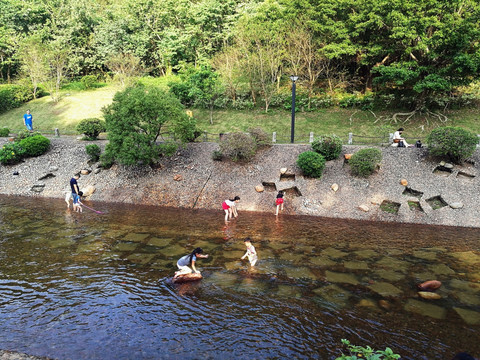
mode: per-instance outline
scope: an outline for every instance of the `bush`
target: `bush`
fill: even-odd
[[[326,160],[322,155],[316,152],[311,151],[307,151],[300,154],[297,160],[297,164],[302,170],[305,175],[317,178],[321,177],[324,169]]]
[[[338,136],[334,135],[323,135],[316,139],[312,143],[312,149],[316,152],[324,156],[327,161],[333,160],[339,157],[342,150],[342,140]]]
[[[79,133],[84,134],[88,140],[96,140],[99,134],[106,131],[106,127],[105,122],[99,119],[95,118],[85,119],[80,121],[77,126],[76,129]]]
[[[28,87],[18,84],[13,85],[9,84],[4,85],[0,85],[0,113],[5,112],[11,109],[19,107],[23,103],[28,101],[32,99],[33,97],[31,90]]]
[[[250,161],[255,155],[257,146],[253,137],[247,134],[238,132],[226,135],[220,143],[220,151],[227,157],[233,161]]]
[[[97,76],[95,75],[84,75],[80,80],[81,83],[86,90],[95,87],[97,80]]]
[[[109,169],[114,164],[115,160],[113,156],[111,151],[107,151],[110,145],[108,143],[105,148],[105,152],[100,156],[100,163],[102,168]]]
[[[99,146],[95,144],[88,144],[90,145],[86,145],[85,150],[86,148],[86,152],[92,162],[96,162],[99,160],[101,152],[101,150]]]
[[[21,147],[19,143],[11,143],[4,145],[0,151],[0,162],[4,165],[10,165],[18,163],[23,159],[24,155],[24,151],[22,147]]]
[[[262,128],[258,127],[254,128],[251,128],[247,131],[254,140],[257,146],[258,147],[269,146],[271,145],[271,141],[269,136]]]
[[[178,150],[179,146],[179,144],[175,142],[169,141],[170,142],[165,142],[158,145],[157,148],[158,152],[158,156],[172,156]]]
[[[24,139],[29,137],[41,135],[39,132],[31,132],[27,130],[20,130],[17,134],[16,138],[15,136],[15,141],[19,142],[20,141]]]
[[[31,136],[21,140],[19,143],[20,147],[24,150],[24,156],[29,156],[33,157],[42,155],[47,151],[50,146],[50,140],[42,135],[38,135]]]
[[[10,130],[8,128],[4,127],[5,128],[0,129],[0,137],[7,137],[9,136]]]
[[[351,168],[352,174],[363,177],[367,177],[373,173],[380,165],[382,158],[382,154],[380,150],[375,148],[367,148],[359,151],[353,154],[349,162]]]
[[[212,159],[215,161],[222,161],[223,157],[223,153],[220,151],[218,150],[214,150],[216,151],[213,151],[212,155]]]
[[[438,156],[446,156],[451,161],[455,163],[460,163],[462,162],[473,154],[479,141],[477,135],[459,127],[439,127],[431,132],[427,138],[428,151],[431,155]]]

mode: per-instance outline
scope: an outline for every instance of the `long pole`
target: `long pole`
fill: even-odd
[[[291,125],[291,142],[293,145],[294,141],[295,123],[295,101],[296,85],[296,81],[292,81],[292,106]]]

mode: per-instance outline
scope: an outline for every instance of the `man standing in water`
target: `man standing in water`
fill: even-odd
[[[24,115],[23,117],[24,121],[24,125],[26,126],[28,131],[33,131],[33,117],[31,114],[29,108]]]
[[[75,211],[75,204],[79,202],[78,201],[80,197],[79,193],[80,193],[77,181],[79,178],[80,176],[77,172],[70,181],[71,190],[73,199],[73,203],[74,205],[73,207]]]

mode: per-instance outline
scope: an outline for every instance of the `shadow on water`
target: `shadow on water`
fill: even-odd
[[[269,214],[240,212],[239,218],[225,225],[222,212],[184,210],[114,204],[95,204],[95,208],[106,213],[101,215],[85,210],[83,214],[70,213],[61,201],[30,198],[0,197],[0,320],[2,324],[0,348],[63,359],[198,358],[304,358],[333,359],[340,354],[340,340],[347,337],[352,343],[380,348],[390,347],[405,359],[448,359],[461,350],[480,355],[480,255],[478,242],[480,231],[475,229],[364,222],[297,216],[275,217]],[[169,280],[176,269],[176,260],[196,247],[202,247],[211,257],[197,261],[205,279],[195,283],[174,285]],[[442,298],[436,301],[419,298],[415,284],[436,278],[444,283],[437,292]],[[252,238],[259,255],[257,266],[252,269],[241,257],[246,250],[242,240],[248,236]]]

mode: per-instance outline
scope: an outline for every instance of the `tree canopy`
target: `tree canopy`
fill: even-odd
[[[415,109],[427,105],[431,97],[452,92],[459,87],[478,80],[480,72],[480,3],[476,0],[325,0],[321,2],[312,0],[61,0],[0,0],[0,75],[4,83],[28,75],[27,67],[36,65],[34,83],[43,76],[42,66],[50,72],[61,69],[62,75],[52,80],[57,89],[62,76],[80,77],[86,75],[120,75],[124,69],[135,65],[136,72],[156,76],[178,71],[188,65],[200,69],[212,69],[219,74],[226,93],[235,101],[241,93],[248,93],[255,104],[260,97],[266,111],[283,84],[289,84],[288,75],[294,73],[299,76],[299,90],[305,89],[308,97],[308,108],[315,93],[341,91],[366,93],[403,94],[415,100]],[[32,65],[32,58],[41,48],[62,50],[55,55],[50,51],[49,59],[41,59]],[[198,91],[204,105],[213,103],[213,95]],[[61,67],[58,60],[61,54]]]

